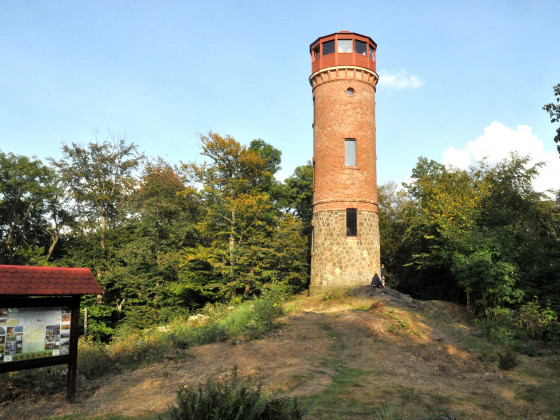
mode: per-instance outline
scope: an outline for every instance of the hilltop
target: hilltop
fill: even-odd
[[[220,379],[228,377],[236,365],[241,376],[249,378],[282,395],[296,397],[311,408],[305,419],[415,418],[557,418],[560,414],[560,361],[558,356],[543,348],[533,357],[518,355],[519,365],[508,371],[498,369],[497,355],[504,350],[480,338],[464,306],[439,301],[418,301],[389,289],[380,291],[365,287],[312,297],[299,296],[286,304],[286,313],[278,321],[278,326],[261,340],[224,342],[190,347],[183,357],[172,358],[137,369],[128,369],[90,381],[82,380],[75,405],[65,403],[64,392],[33,401],[22,398],[0,407],[0,415],[4,418],[158,418],[175,400],[176,392],[182,385],[199,383],[209,376]]]

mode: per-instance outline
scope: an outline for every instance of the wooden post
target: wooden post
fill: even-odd
[[[73,296],[72,300],[70,334],[70,346],[69,350],[70,360],[68,364],[67,385],[67,400],[74,403],[76,387],[77,367],[78,339],[79,325],[80,296]]]
[[[87,330],[88,318],[87,307],[85,307],[84,310],[84,337],[87,341]]]

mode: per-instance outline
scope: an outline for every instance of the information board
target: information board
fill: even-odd
[[[45,358],[56,356],[68,355],[70,350],[70,336],[71,314],[69,307],[40,307],[6,308],[0,307],[0,363],[4,363]]]

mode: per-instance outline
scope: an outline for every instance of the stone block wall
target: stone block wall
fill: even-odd
[[[324,292],[330,289],[352,286],[369,285],[375,272],[379,273],[380,258],[378,216],[375,212],[358,210],[358,237],[346,237],[346,210],[343,211],[327,211],[314,214],[313,252],[313,259],[309,292],[312,295]]]

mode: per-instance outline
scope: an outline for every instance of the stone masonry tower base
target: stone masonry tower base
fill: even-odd
[[[343,287],[369,284],[373,273],[379,269],[379,240],[378,217],[376,212],[358,211],[358,228],[363,234],[364,239],[346,240],[346,211],[333,211],[314,214],[314,252],[311,276],[312,276],[309,291],[310,295],[320,294],[329,290]]]

